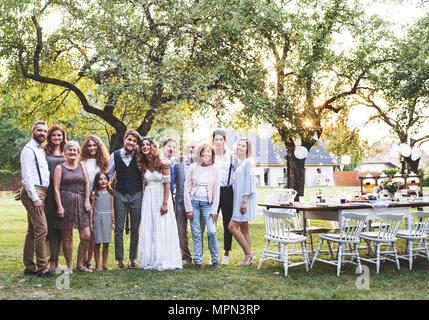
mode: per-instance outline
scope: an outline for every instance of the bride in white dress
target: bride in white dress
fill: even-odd
[[[139,267],[145,269],[155,269],[159,270],[176,269],[182,269],[182,263],[177,226],[170,189],[170,164],[168,160],[162,159],[154,143],[151,138],[146,137],[142,139],[141,147],[137,155],[137,165],[142,172],[145,185],[142,202],[142,206],[138,255]]]

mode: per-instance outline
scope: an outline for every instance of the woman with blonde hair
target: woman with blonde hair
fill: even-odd
[[[99,171],[107,172],[109,160],[109,155],[107,149],[105,145],[101,139],[95,135],[89,135],[84,141],[81,148],[81,152],[78,160],[86,164],[87,171],[90,184],[90,190],[93,191],[94,178]],[[91,230],[91,238],[89,242],[87,253],[87,257],[85,259],[85,266],[90,269],[94,268],[91,262],[93,257],[95,245],[94,238],[94,234]]]
[[[55,168],[53,181],[54,185],[54,194],[58,209],[57,225],[62,232],[62,242],[64,254],[67,264],[67,272],[71,274],[73,265],[72,261],[73,245],[73,228],[75,227],[79,230],[80,240],[78,250],[76,271],[91,271],[84,266],[84,261],[90,237],[90,227],[89,223],[91,206],[89,197],[90,193],[89,180],[85,164],[77,160],[80,152],[80,145],[75,141],[68,141],[64,147],[64,153],[66,157],[66,161]]]
[[[245,254],[245,259],[237,264],[240,265],[251,265],[255,258],[255,256],[251,250],[251,240],[249,230],[248,221],[257,221],[257,215],[256,183],[255,176],[255,164],[253,158],[253,149],[251,141],[247,139],[238,139],[236,150],[236,154],[239,164],[235,172],[234,183],[234,190],[233,213],[229,226],[230,231],[242,248]]]
[[[219,251],[216,232],[217,212],[220,194],[220,171],[214,166],[215,154],[214,150],[209,143],[204,143],[199,145],[195,154],[196,156],[195,162],[189,167],[185,182],[184,199],[184,203],[187,216],[190,221],[193,240],[194,260],[196,270],[202,267],[202,233],[200,220],[204,219],[206,225],[210,252],[211,252],[211,261],[214,268],[219,268]]]

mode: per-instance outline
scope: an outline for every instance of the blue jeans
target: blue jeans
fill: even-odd
[[[195,264],[202,264],[203,255],[202,252],[202,232],[200,222],[201,217],[204,219],[207,230],[208,239],[211,256],[212,263],[219,262],[219,250],[217,240],[216,225],[213,221],[210,216],[212,205],[212,203],[204,202],[200,201],[192,200],[192,204],[194,216],[190,223],[192,233],[193,241],[194,260]]]

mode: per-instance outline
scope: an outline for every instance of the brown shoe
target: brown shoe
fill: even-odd
[[[137,267],[134,261],[130,261],[128,264],[128,268],[131,269],[136,269]]]
[[[118,263],[118,269],[120,270],[124,270],[126,268],[125,264],[121,261],[119,262]]]

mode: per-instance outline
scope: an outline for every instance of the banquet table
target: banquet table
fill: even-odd
[[[343,212],[352,212],[356,213],[367,214],[368,228],[370,227],[370,221],[377,219],[377,215],[382,213],[403,214],[406,222],[406,228],[409,228],[409,221],[408,217],[413,208],[417,208],[417,210],[429,210],[429,201],[390,202],[388,204],[388,208],[375,209],[371,203],[361,201],[363,202],[353,202],[341,204],[331,204],[321,203],[312,205],[310,204],[301,204],[296,202],[287,204],[277,203],[261,203],[257,205],[268,209],[273,208],[294,209],[302,213],[301,216],[303,229],[303,234],[306,235],[306,219],[313,219],[335,221],[339,221],[339,227],[341,230],[341,221],[340,217]]]

